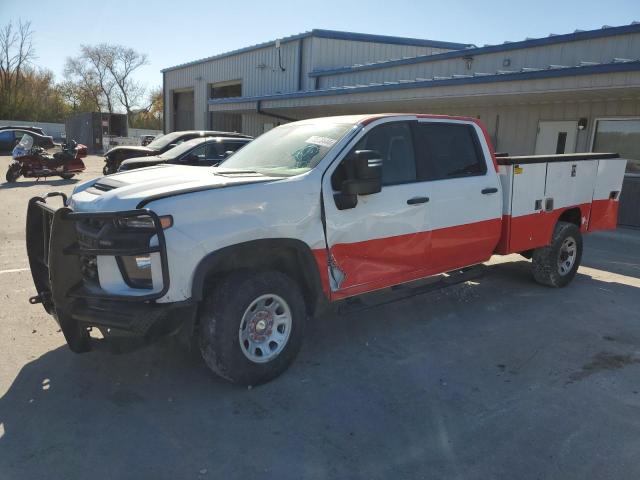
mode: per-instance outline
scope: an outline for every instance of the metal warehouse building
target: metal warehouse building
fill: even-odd
[[[631,159],[623,191],[620,222],[640,226],[640,23],[611,27],[480,47],[469,44],[322,30],[316,30],[164,69],[165,131],[205,128],[242,131],[256,136],[276,125],[304,118],[352,113],[397,112],[440,113],[478,117],[485,123],[498,151],[513,154],[564,153],[588,151],[616,151]]]

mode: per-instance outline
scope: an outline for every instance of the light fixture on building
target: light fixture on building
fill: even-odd
[[[509,58],[504,58],[502,63],[503,67],[507,67],[511,65],[511,59]]]
[[[588,119],[584,117],[578,120],[578,130],[583,131],[581,130],[585,130],[588,124]]]
[[[463,59],[465,62],[466,68],[467,70],[471,70],[473,61],[473,57],[471,56],[467,56],[463,57]]]

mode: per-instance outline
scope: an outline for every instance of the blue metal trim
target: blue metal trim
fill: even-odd
[[[552,45],[562,43],[634,33],[640,33],[640,24],[629,25],[558,35],[536,39],[527,40],[483,47],[477,47],[431,55],[422,55],[404,59],[392,60],[375,63],[324,70],[316,70],[309,73],[311,77],[335,75],[360,71],[387,68],[397,66],[431,62],[456,58],[516,50],[526,48]]]
[[[392,90],[399,90],[421,88],[475,84],[507,82],[511,81],[530,80],[571,76],[623,72],[640,70],[640,61],[623,62],[598,65],[581,66],[534,71],[518,72],[506,74],[495,74],[483,76],[437,80],[415,81],[416,82],[355,87],[298,92],[251,97],[208,99],[208,105],[234,103],[244,103],[265,100],[276,100],[294,98],[328,96],[357,93],[365,93]]]
[[[326,38],[368,42],[374,42],[394,44],[424,46],[428,46],[436,48],[444,48],[459,49],[468,48],[472,44],[464,44],[449,42],[418,39],[350,32],[316,29],[310,31],[286,37],[280,39],[281,44],[290,42],[313,36],[321,38]],[[273,40],[208,57],[166,68],[161,70],[162,73],[201,63],[207,62],[275,45],[275,40]]]

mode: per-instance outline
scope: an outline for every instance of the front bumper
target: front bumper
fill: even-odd
[[[79,213],[67,208],[66,195],[54,192],[45,197],[35,197],[30,200],[27,214],[26,237],[28,257],[37,295],[30,298],[30,304],[42,303],[46,311],[56,319],[71,350],[78,353],[88,351],[99,345],[107,345],[118,351],[127,350],[146,344],[161,336],[175,333],[186,325],[192,328],[196,307],[191,301],[156,304],[154,300],[163,296],[169,288],[169,276],[164,235],[158,216],[152,211],[144,209],[116,212]],[[158,253],[160,258],[162,286],[147,293],[143,290],[137,295],[121,295],[110,293],[101,288],[96,274],[91,269],[96,257],[103,255],[115,257],[149,254]],[[112,221],[141,215],[152,217],[155,228],[141,233],[122,232],[118,235],[108,228]],[[47,197],[62,196],[64,206],[56,208],[47,203]],[[101,332],[103,339],[93,338],[89,333],[94,326]],[[78,228],[79,221],[82,225],[92,225],[96,228]],[[153,237],[158,239],[155,246],[149,241]]]

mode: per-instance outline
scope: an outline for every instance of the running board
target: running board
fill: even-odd
[[[337,313],[342,314],[347,314],[385,305],[417,296],[422,295],[448,287],[469,281],[481,277],[488,268],[483,264],[477,265],[449,272],[427,279],[425,283],[419,285],[405,284],[397,285],[385,290],[374,292],[360,296],[348,298],[341,302],[336,307]]]

